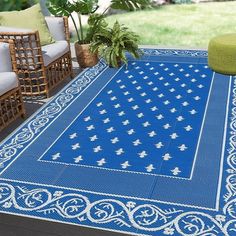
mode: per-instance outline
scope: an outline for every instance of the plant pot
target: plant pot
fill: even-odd
[[[96,53],[91,53],[89,49],[90,45],[91,44],[79,44],[77,41],[75,44],[75,49],[77,60],[81,68],[91,67],[97,64],[98,62],[98,54]]]

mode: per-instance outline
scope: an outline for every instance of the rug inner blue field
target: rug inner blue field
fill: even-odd
[[[198,145],[201,135],[201,130],[204,123],[204,114],[207,107],[212,81],[212,71],[204,64],[168,63],[137,61],[139,62],[131,62],[127,70],[124,65],[112,79],[96,95],[93,99],[46,151],[38,160],[97,168],[104,168],[112,170],[133,172],[149,174],[190,178],[194,165],[194,161],[197,156]]]

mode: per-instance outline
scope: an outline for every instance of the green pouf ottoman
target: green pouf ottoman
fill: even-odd
[[[208,63],[210,68],[219,73],[226,74],[235,75],[236,73],[236,34],[228,34],[224,35],[218,36],[210,40],[208,47]]]

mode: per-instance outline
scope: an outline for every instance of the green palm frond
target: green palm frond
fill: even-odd
[[[72,3],[71,4],[69,0],[49,0],[51,1],[47,1],[46,4],[49,11],[55,16],[70,16],[73,11],[74,11],[74,7]]]
[[[95,34],[101,31],[108,26],[108,25],[104,18],[106,17],[104,15],[93,13],[95,14],[91,14],[88,19],[88,27],[89,25],[85,39],[86,42],[92,42]]]
[[[126,55],[126,52],[129,52],[133,57],[138,58],[139,58],[140,52],[139,54],[138,43],[139,37],[133,32],[123,25],[121,25],[116,21],[113,26],[112,28],[107,27],[103,29],[94,35],[93,41],[91,45],[91,51],[96,52],[98,52],[99,55],[105,59],[108,64],[114,67],[118,67],[120,61],[124,62],[126,64],[128,63]]]
[[[98,5],[98,0],[74,0],[73,3],[74,7],[74,11],[79,13],[83,15],[87,15],[95,13],[99,6]]]
[[[128,11],[133,11],[139,9],[141,9],[152,6],[151,5],[151,1],[149,0],[111,0],[111,8],[116,9],[118,9]]]

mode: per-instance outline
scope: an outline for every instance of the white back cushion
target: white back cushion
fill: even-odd
[[[46,22],[48,26],[50,33],[55,40],[58,41],[66,40],[65,34],[65,30],[63,17],[56,17],[48,16],[50,17],[45,17]]]
[[[6,43],[0,42],[0,72],[11,72],[12,70],[12,66],[10,54],[9,45],[10,44]]]

